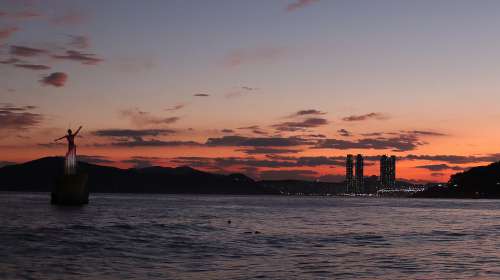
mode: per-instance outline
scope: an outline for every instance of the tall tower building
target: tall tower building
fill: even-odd
[[[364,163],[363,157],[360,153],[356,156],[355,169],[355,193],[364,193],[364,171],[363,173]]]
[[[379,175],[380,186],[383,188],[387,187],[388,183],[388,158],[386,155],[382,155],[380,159],[380,177]]]
[[[396,156],[391,156],[388,160],[388,182],[389,186],[393,188],[396,187]]]
[[[346,158],[346,193],[354,193],[354,180],[353,165],[354,167],[353,155],[349,154]]]

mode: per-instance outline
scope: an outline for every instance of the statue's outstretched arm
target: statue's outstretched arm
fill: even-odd
[[[82,128],[82,126],[80,126],[74,134],[74,136],[76,136]]]
[[[62,139],[66,138],[66,136],[63,136],[54,140],[56,142]]]

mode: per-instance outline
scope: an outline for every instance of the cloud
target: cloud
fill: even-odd
[[[230,129],[222,129],[221,132],[224,133],[234,133],[234,130]]]
[[[266,147],[255,147],[251,148],[243,149],[238,150],[250,155],[259,154],[285,154],[296,153],[301,152],[301,150],[293,149],[281,149]]]
[[[409,160],[418,160],[435,161],[446,162],[450,164],[465,164],[472,163],[491,162],[495,162],[500,160],[500,154],[493,154],[481,156],[474,156],[452,155],[416,155],[410,154],[406,156],[405,155],[404,159]]]
[[[13,64],[21,62],[22,61],[16,58],[10,58],[5,60],[0,61],[0,64]]]
[[[282,58],[285,56],[286,52],[285,48],[258,48],[256,49],[238,49],[233,51],[227,55],[224,59],[224,65],[231,67],[237,67],[246,64],[261,63],[272,62]]]
[[[445,164],[433,164],[429,165],[423,165],[417,166],[414,168],[426,169],[430,171],[437,171],[450,170],[461,171],[465,169],[465,168],[458,166],[452,166]]]
[[[290,137],[286,138],[280,137],[255,137],[233,136],[224,136],[219,138],[209,138],[206,142],[206,146],[228,146],[251,147],[282,147],[299,146],[303,145],[312,144],[308,141],[297,137]]]
[[[72,50],[67,50],[65,55],[53,55],[52,57],[56,59],[69,60],[80,62],[83,64],[88,65],[95,65],[103,61],[103,59],[99,58],[97,58],[95,54],[87,53],[83,53],[78,51]]]
[[[285,122],[271,126],[274,128],[280,131],[300,131],[305,130],[310,128],[314,128],[328,124],[327,120],[323,118],[307,118],[307,119],[300,121]]]
[[[333,157],[332,158],[323,156],[313,157],[290,157],[279,156],[268,159],[259,159],[252,157],[218,157],[214,158],[196,157],[182,157],[174,158],[172,162],[179,164],[212,168],[216,167],[229,168],[243,167],[276,168],[308,167],[329,166],[344,166],[345,164],[344,157],[340,160]]]
[[[43,116],[39,114],[31,112],[37,107],[31,106],[15,106],[11,104],[0,104],[0,130],[13,129],[18,130],[27,129],[38,125],[43,120]]]
[[[33,11],[21,11],[16,13],[10,14],[10,17],[14,19],[23,20],[38,18],[42,17],[43,16],[41,13]]]
[[[369,133],[363,133],[360,135],[368,137],[381,136],[385,133],[382,132],[373,132]]]
[[[33,70],[47,70],[51,68],[51,67],[45,65],[31,64],[15,64],[14,66],[19,68],[23,68]]]
[[[152,136],[154,137],[164,135],[168,135],[172,134],[176,132],[175,130],[167,129],[141,129],[137,130],[129,129],[104,129],[98,130],[91,133],[96,136],[105,137],[109,137],[130,138],[134,138]]]
[[[110,144],[111,146],[124,147],[131,147],[129,148],[138,147],[166,147],[187,146],[201,146],[202,144],[197,142],[191,141],[166,141],[154,139],[145,140],[139,137],[137,137],[130,140],[117,141]]]
[[[394,151],[407,151],[414,150],[420,145],[425,144],[418,140],[420,139],[410,136],[401,135],[397,137],[383,138],[384,137],[376,138],[365,138],[357,140],[349,141],[351,140],[328,139],[320,140],[314,148],[327,148],[343,150],[350,149],[372,149],[381,150],[390,149]]]
[[[165,109],[165,111],[176,111],[182,109],[187,105],[183,104],[177,104],[179,105],[175,105],[171,107]]]
[[[41,83],[44,85],[51,85],[57,87],[63,87],[68,79],[68,75],[66,73],[60,72],[54,72],[47,76],[46,76],[40,80],[40,84]]]
[[[380,150],[389,149],[396,152],[399,152],[415,150],[419,146],[429,144],[419,139],[423,136],[444,136],[445,134],[434,132],[430,133],[419,131],[402,131],[404,132],[386,133],[371,133],[368,135],[380,135],[387,134],[387,136],[371,137],[363,138],[356,140],[327,139],[319,140],[314,148],[328,148],[344,150],[349,149],[371,149]]]
[[[297,112],[291,115],[290,117],[296,117],[314,115],[324,115],[327,113],[314,109],[309,109],[305,110],[300,110]]]
[[[242,86],[241,89],[247,91],[254,91],[258,90],[258,88],[245,86]]]
[[[415,135],[430,136],[448,136],[448,135],[443,133],[431,131],[413,130],[411,131],[400,131],[403,133],[411,134]]]
[[[309,134],[305,136],[308,136],[306,137],[317,138],[326,138],[326,135],[322,134]]]
[[[444,176],[447,174],[440,172],[432,172],[430,175],[433,177],[439,177]]]
[[[120,115],[123,117],[129,118],[132,123],[138,126],[157,125],[165,125],[174,123],[178,121],[180,117],[159,117],[151,115],[149,112],[142,111],[137,108],[129,109],[120,111]]]
[[[36,56],[48,53],[46,50],[28,47],[24,46],[23,46],[14,45],[10,46],[10,54],[15,56],[30,57]]]
[[[0,28],[0,40],[4,40],[7,39],[13,34],[19,30],[19,28],[17,27],[2,27],[4,28]]]
[[[371,113],[370,113],[362,115],[353,115],[345,117],[341,120],[350,122],[357,121],[363,121],[371,119],[381,120],[385,120],[389,118],[385,114],[373,112]]]
[[[90,45],[90,40],[87,36],[81,35],[68,35],[70,39],[69,43],[67,44],[70,46],[79,49],[85,49],[89,47]]]
[[[77,25],[81,24],[87,20],[88,18],[87,14],[80,10],[68,10],[63,13],[55,16],[49,21],[52,23],[58,25]]]
[[[199,97],[208,97],[211,95],[203,93],[197,93],[199,94],[195,94],[192,96]]]
[[[293,2],[288,5],[287,4],[286,10],[287,12],[291,12],[301,8],[302,8],[320,1],[318,0],[294,0],[294,2]]]
[[[345,129],[339,129],[338,131],[337,129],[338,134],[345,137],[349,137],[353,135],[347,130]]]
[[[96,136],[112,138],[113,142],[101,145],[104,146],[129,147],[131,148],[136,147],[162,147],[185,146],[200,146],[203,144],[192,141],[166,141],[157,139],[151,137],[155,137],[174,134],[177,131],[169,129],[140,129],[136,130],[130,129],[104,129],[95,131],[92,134]]]
[[[240,127],[237,129],[244,130],[253,130],[261,128],[257,125],[251,125],[253,126]]]

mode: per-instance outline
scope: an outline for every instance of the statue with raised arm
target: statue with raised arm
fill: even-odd
[[[68,150],[65,157],[65,174],[76,174],[76,166],[77,162],[76,155],[76,151],[75,138],[80,131],[82,127],[81,125],[74,134],[71,129],[68,129],[67,134],[67,135],[61,137],[54,140],[56,142],[65,138],[67,138],[66,139],[68,143]]]
[[[65,157],[64,164],[64,174],[57,177],[51,194],[51,204],[78,205],[87,204],[89,200],[89,191],[86,185],[88,176],[85,170],[77,170],[77,164],[76,151],[75,138],[83,127],[81,125],[74,134],[71,129],[68,128],[67,135],[61,137],[54,140],[56,142],[63,139],[66,139],[68,144],[68,150]]]

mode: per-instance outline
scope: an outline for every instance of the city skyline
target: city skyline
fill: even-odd
[[[132,1],[22,1],[2,0],[0,13],[0,165],[23,162],[46,156],[64,155],[65,146],[51,141],[69,128],[84,126],[77,141],[79,160],[125,168],[156,165],[167,166],[188,165],[202,170],[225,173],[240,172],[257,179],[304,179],[341,182],[346,178],[346,154],[364,155],[364,177],[380,174],[380,155],[397,156],[398,178],[415,182],[444,182],[453,174],[471,167],[500,160],[498,122],[500,111],[496,105],[500,102],[497,61],[500,56],[497,26],[500,20],[493,11],[500,9],[500,3],[488,1],[415,1],[407,4],[394,1],[307,1],[287,0],[265,1],[150,1],[143,3]]]

